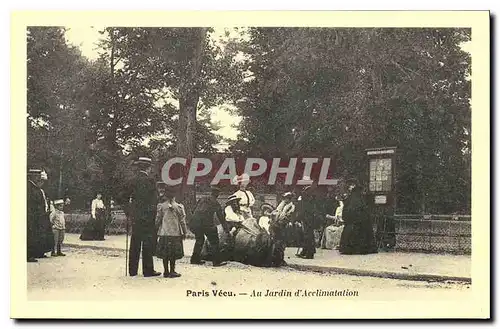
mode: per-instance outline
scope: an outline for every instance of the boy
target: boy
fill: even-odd
[[[50,222],[51,222],[54,235],[54,246],[52,251],[51,256],[66,256],[61,251],[61,246],[64,239],[65,227],[65,221],[63,209],[64,205],[64,200],[60,199],[54,201],[54,208],[50,215]]]

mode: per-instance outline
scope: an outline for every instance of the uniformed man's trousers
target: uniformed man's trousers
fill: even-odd
[[[132,276],[137,275],[140,256],[142,246],[142,270],[144,275],[148,275],[153,273],[154,269],[153,258],[155,242],[153,234],[148,234],[132,232],[130,243],[129,256],[129,274]]]

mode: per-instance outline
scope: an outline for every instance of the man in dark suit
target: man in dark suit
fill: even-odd
[[[303,181],[308,181],[312,184],[307,186],[303,189],[299,198],[298,207],[298,213],[300,217],[303,229],[304,235],[303,239],[302,250],[297,256],[301,258],[309,259],[313,259],[316,252],[314,233],[314,228],[317,215],[317,198],[316,193],[317,188],[313,182],[309,177],[303,178]]]
[[[47,179],[47,174],[41,169],[31,169],[28,171],[27,194],[27,262],[37,262],[36,258],[45,258],[45,252],[51,251],[53,242],[52,228],[49,217],[50,209],[50,201],[42,187]]]
[[[132,218],[132,231],[129,254],[129,276],[137,276],[141,248],[142,246],[142,270],[145,277],[159,276],[161,273],[154,271],[153,257],[155,241],[155,220],[157,205],[157,196],[156,181],[151,177],[151,158],[140,157],[137,162],[139,171],[137,176],[130,187],[130,214]]]
[[[196,240],[191,259],[191,264],[201,264],[205,263],[201,259],[201,252],[206,236],[209,242],[213,252],[213,266],[219,266],[226,265],[226,263],[220,261],[219,243],[219,239],[217,227],[214,221],[214,216],[215,214],[223,227],[226,233],[229,232],[228,227],[225,221],[225,217],[221,206],[217,200],[220,192],[220,189],[216,187],[211,187],[211,195],[200,199],[196,206],[195,210],[189,221],[189,228],[194,234]]]

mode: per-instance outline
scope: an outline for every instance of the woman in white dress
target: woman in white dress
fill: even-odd
[[[338,249],[343,228],[344,228],[343,224],[342,215],[344,204],[342,200],[336,197],[338,205],[335,211],[335,215],[326,214],[326,218],[334,222],[327,227],[326,227],[321,240],[321,249]]]
[[[235,234],[237,229],[241,226],[241,223],[245,220],[245,216],[241,210],[240,205],[239,207],[240,198],[233,194],[227,199],[226,206],[224,210],[225,215],[225,219],[231,234]]]
[[[85,227],[80,237],[81,240],[96,240],[100,241],[104,240],[105,230],[105,226],[106,208],[102,199],[102,194],[97,192],[96,198],[92,201],[91,206],[91,217],[89,221]]]

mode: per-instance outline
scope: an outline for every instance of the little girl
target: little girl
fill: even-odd
[[[184,208],[182,204],[176,202],[174,196],[174,192],[170,190],[166,190],[164,195],[165,201],[159,204],[157,208],[156,225],[158,237],[158,241],[155,255],[163,260],[164,272],[163,276],[173,278],[180,277],[181,275],[175,271],[175,261],[184,257],[183,242],[187,229],[185,220],[186,216]]]

